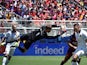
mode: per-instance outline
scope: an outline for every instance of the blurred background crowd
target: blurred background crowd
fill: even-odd
[[[13,20],[9,22],[15,21],[22,20],[63,20],[63,21],[67,20],[82,21],[87,21],[87,0],[0,0],[0,19]],[[36,21],[34,24],[38,26],[41,26],[39,25],[43,23],[39,23],[41,22],[39,21],[40,22]],[[1,27],[5,26],[7,26],[3,24],[3,20],[1,23],[0,21],[0,25]],[[23,24],[28,21],[23,21],[22,24],[23,22]],[[30,24],[30,22],[33,22],[31,21],[27,22]],[[58,25],[56,22],[54,23]],[[24,24],[26,25],[28,23]]]
[[[69,27],[73,25],[69,23],[65,23],[63,21],[87,21],[87,0],[0,0],[0,27],[5,27],[3,26],[7,27],[10,26],[6,23],[11,22],[15,22],[21,26],[25,26],[29,27],[37,25],[35,26],[40,26],[44,23],[41,21],[34,21],[34,22],[31,20],[50,20],[50,22],[54,24],[54,26],[60,25],[60,22],[64,23],[62,24],[65,28],[66,27],[71,28]],[[87,23],[83,23],[84,28],[86,26],[87,28]],[[2,32],[5,30],[1,28],[0,32]],[[57,22],[53,22],[53,20],[57,20]],[[3,21],[3,19],[5,20],[7,21]],[[30,23],[33,22],[33,24]],[[19,21],[20,20],[22,21]]]
[[[31,20],[87,20],[87,9],[86,11],[87,7],[87,0],[0,0],[1,5],[6,8],[4,10],[1,6],[0,9],[0,19],[6,18],[7,19],[13,19],[15,20],[21,17],[24,19]],[[7,10],[8,12],[5,11]]]

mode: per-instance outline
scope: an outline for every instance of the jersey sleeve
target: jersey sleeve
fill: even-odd
[[[84,29],[83,31],[83,34],[85,39],[87,39],[87,33]]]
[[[19,31],[18,33],[18,37],[22,36],[21,35]]]

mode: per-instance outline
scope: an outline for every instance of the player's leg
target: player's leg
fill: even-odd
[[[60,65],[64,65],[70,58],[72,55],[70,54],[66,54],[65,59],[64,57],[64,61],[63,59]]]
[[[78,58],[82,55],[84,55],[84,50],[81,50],[77,49],[74,54],[72,58],[72,65],[79,65],[78,60]]]
[[[28,34],[23,34],[20,38],[18,42],[21,43],[27,44],[26,43],[29,37]],[[24,48],[19,46],[18,48],[21,52],[25,52],[26,48],[25,50],[25,46]]]
[[[78,56],[79,55],[75,54],[74,53],[72,61],[72,65],[79,65],[77,61]]]
[[[37,41],[37,37],[39,36],[36,36],[37,33],[41,31],[33,31],[32,33],[23,35],[20,37],[20,41],[21,41],[24,43],[24,47],[18,47],[21,52],[26,52],[29,48],[33,42]],[[40,35],[39,33],[38,35]],[[41,38],[39,38],[39,39],[40,39]]]
[[[72,56],[72,52],[75,50],[71,48],[69,48],[65,57],[62,61],[60,65],[64,65],[70,58]]]
[[[18,47],[20,51],[24,53],[25,52],[27,51],[32,44],[32,42],[28,40],[24,43],[24,47]]]
[[[13,56],[14,53],[16,48],[15,46],[11,46],[10,49],[8,59],[10,61],[12,56]]]
[[[81,58],[79,56],[77,60],[78,64],[80,64],[81,60]]]
[[[12,48],[11,44],[7,44],[5,54],[3,58],[2,65],[7,65],[11,59],[12,55],[13,55],[16,48],[16,47],[13,46]]]
[[[10,48],[10,44],[7,44],[6,47],[4,54],[4,56],[2,61],[2,65],[7,65],[8,63],[9,54]]]

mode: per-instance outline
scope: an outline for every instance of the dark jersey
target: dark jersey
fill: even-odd
[[[39,31],[41,30],[36,30],[32,32],[27,34],[24,34],[20,37],[21,41],[26,40],[30,40],[32,42],[36,41],[43,38],[47,36],[48,35],[44,32]]]
[[[23,43],[24,40],[26,40],[26,43],[23,45],[27,48],[25,49],[28,49],[32,43],[37,41],[38,40],[45,38],[49,39],[54,38],[56,38],[61,35],[52,36],[48,36],[46,32],[44,30],[40,31],[42,30],[36,30],[32,32],[31,33],[25,34],[20,37],[20,39]],[[64,33],[64,32],[63,31],[63,33]]]
[[[77,42],[75,37],[75,33],[73,33],[70,37],[69,43],[73,45],[73,46],[77,46]],[[72,52],[76,51],[75,50],[75,48],[74,48],[69,45],[69,50],[68,48],[67,54],[70,56],[72,56]]]
[[[42,26],[40,31],[39,29],[27,34],[22,35],[20,38],[21,41],[23,42],[25,39],[26,41],[24,45],[26,49],[28,49],[32,43],[37,41],[38,40],[45,38],[49,39],[54,38],[58,38],[60,35],[52,36],[48,36],[46,31],[50,30],[49,33],[51,30],[51,28],[46,26]],[[64,32],[65,31],[61,32],[61,35],[64,33]]]
[[[72,45],[77,46],[77,42],[76,39],[75,34],[74,32],[72,36],[71,34],[70,40],[71,41],[69,41]]]
[[[25,39],[26,41],[25,43],[24,46],[27,50],[31,45],[32,43],[38,40],[43,38],[43,36],[41,34],[40,30],[36,30],[32,32],[27,34],[23,34],[20,38],[20,40],[23,42]],[[46,35],[47,34],[43,35],[46,36]]]
[[[32,32],[27,34],[24,34],[20,37],[21,41],[26,40],[30,40],[31,42],[35,42],[36,41],[44,38],[48,39],[55,38],[59,37],[61,35],[52,36],[48,36],[46,32],[43,30],[44,31],[38,30],[36,30]],[[63,31],[63,33],[64,33],[64,32]]]

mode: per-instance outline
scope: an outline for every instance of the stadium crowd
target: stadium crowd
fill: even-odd
[[[14,12],[19,15],[23,17],[24,19],[33,20],[87,20],[87,11],[83,8],[81,8],[77,5],[79,4],[73,4],[73,2],[71,2],[71,0],[5,0],[7,1],[3,0],[1,1],[1,5],[2,5],[8,9],[11,11],[9,12]],[[14,15],[10,15],[13,14],[8,12],[7,15],[4,15],[6,13],[1,14],[5,16],[4,17],[5,19],[5,17],[9,19],[10,18],[15,18],[13,17],[17,18],[19,18]],[[82,3],[82,5],[84,5],[84,1],[86,0],[76,0],[78,2]],[[72,0],[73,1],[75,0]]]

